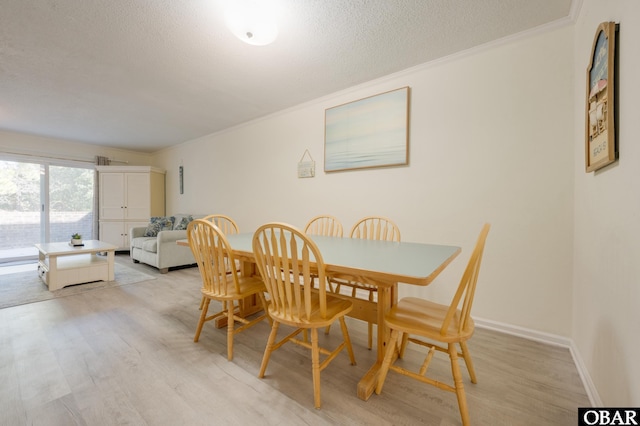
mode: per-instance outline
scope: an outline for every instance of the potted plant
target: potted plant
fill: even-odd
[[[76,245],[82,245],[82,235],[78,233],[74,233],[71,237],[71,244],[75,246]]]

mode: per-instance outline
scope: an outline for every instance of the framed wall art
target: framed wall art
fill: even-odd
[[[616,37],[619,26],[614,22],[604,22],[599,25],[595,36],[586,75],[586,131],[585,152],[586,172],[592,172],[613,163],[618,157],[618,147],[616,139],[616,101],[615,96],[616,90]]]
[[[409,86],[330,108],[325,110],[325,154],[324,171],[330,172],[359,169],[407,165],[408,161]]]

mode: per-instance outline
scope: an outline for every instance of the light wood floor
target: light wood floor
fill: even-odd
[[[375,354],[366,349],[366,325],[353,319],[348,323],[358,365],[351,366],[344,352],[321,373],[322,409],[314,410],[310,358],[306,349],[288,344],[273,354],[264,380],[257,376],[269,328],[266,321],[236,337],[234,361],[226,361],[226,332],[206,323],[199,343],[192,342],[199,314],[199,277],[197,268],[174,270],[164,275],[145,265],[133,265],[128,256],[120,254],[115,260],[157,276],[154,280],[0,310],[0,425],[242,425],[246,424],[263,425],[460,425],[460,420],[455,395],[390,372],[382,394],[363,401],[356,396],[356,383],[373,362]],[[577,407],[590,405],[568,350],[478,328],[469,345],[478,376],[478,384],[471,384],[463,367],[471,422],[477,425],[577,425]],[[437,354],[429,370],[445,379],[451,376],[447,359]],[[409,349],[404,362],[418,362],[418,349]],[[328,347],[339,334],[336,329],[327,339]]]

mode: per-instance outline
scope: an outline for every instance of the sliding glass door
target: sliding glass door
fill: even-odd
[[[92,239],[94,218],[93,211],[94,181],[94,170],[83,168],[50,165],[49,170],[49,241],[69,241],[73,233],[79,233],[87,240]]]
[[[86,240],[93,237],[94,215],[93,207],[95,174],[93,166],[80,167],[46,162],[35,162],[0,160],[0,262],[23,260],[38,257],[34,244],[43,242],[60,241],[68,241],[73,233],[81,233]]]

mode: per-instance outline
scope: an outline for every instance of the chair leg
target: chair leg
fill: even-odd
[[[470,425],[470,421],[464,388],[460,368],[458,361],[458,352],[455,343],[449,343],[448,348],[451,363],[452,373],[454,379],[455,389],[456,393],[463,426],[467,426]]]
[[[270,315],[269,314],[268,308],[268,304],[264,295],[262,292],[259,292],[258,295],[261,301],[262,306],[267,319],[270,325],[273,325],[273,321]]]
[[[461,350],[468,371],[471,379],[471,382],[475,384],[477,383],[476,375],[475,371],[469,350],[467,345],[466,342],[460,342]]]
[[[268,339],[263,358],[260,370],[258,377],[263,379],[265,373],[274,344],[279,326],[279,324],[277,321],[273,321],[272,328]]]
[[[407,333],[403,333],[400,346],[399,353],[399,358],[403,359],[408,342],[409,334]]]
[[[356,365],[356,362],[351,342],[350,338],[344,317],[339,318],[339,319],[344,341],[350,358],[351,364],[352,365]]]
[[[234,331],[234,327],[235,323],[234,316],[234,309],[233,302],[229,302],[231,306],[228,306],[227,313],[227,345],[228,359],[230,362],[233,358],[233,353]]]
[[[318,332],[317,328],[312,328],[311,331],[312,360],[312,372],[314,391],[314,405],[316,409],[322,408],[321,407],[320,380],[320,353],[318,339]]]
[[[200,317],[199,324],[198,322],[196,333],[194,338],[194,342],[198,342],[200,334],[204,324],[210,301],[210,299],[209,298],[205,298],[204,302]]]
[[[399,332],[394,329],[391,332],[390,339],[387,345],[387,347],[382,365],[378,375],[378,380],[375,391],[378,396],[381,392],[395,352],[397,349],[397,343]]]
[[[199,306],[199,310],[203,310],[202,309],[204,305],[206,297],[205,299],[204,295],[201,299],[201,301]]]

